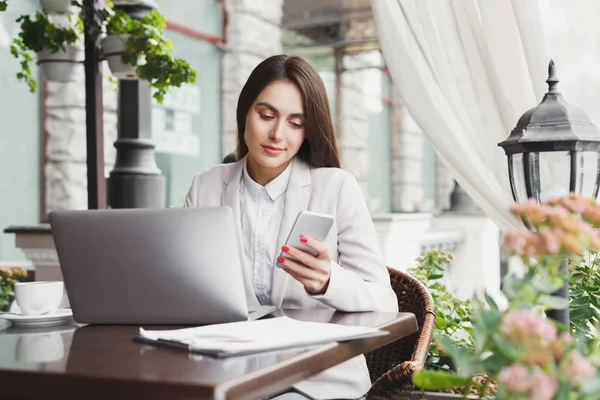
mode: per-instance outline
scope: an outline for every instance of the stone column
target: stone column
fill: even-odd
[[[236,115],[237,99],[242,88],[253,69],[267,57],[282,53],[281,32],[281,22],[283,10],[283,0],[227,0],[225,4],[227,16],[226,20],[225,45],[223,56],[222,91],[222,156],[235,151],[237,130],[236,125]]]
[[[436,208],[441,211],[449,210],[451,205],[450,198],[452,192],[455,186],[455,182],[452,176],[443,163],[439,158],[436,158]]]
[[[86,141],[85,83],[82,64],[73,82],[47,82],[45,95],[42,102],[43,112],[43,128],[46,134],[44,175],[45,179],[45,214],[55,209],[87,209]],[[117,95],[114,84],[105,77],[103,99],[104,107],[104,138],[105,160],[105,176],[110,171],[115,159],[115,149],[113,144],[117,136]],[[103,65],[103,76],[108,77],[110,73],[107,66]]]
[[[339,126],[337,135],[342,167],[354,175],[362,188],[363,193],[368,204],[368,165],[369,159],[368,136],[369,132],[368,115],[364,105],[368,95],[363,86],[365,81],[364,76],[366,70],[357,68],[362,66],[358,55],[343,55],[343,68],[338,67],[339,83],[337,103],[339,114],[337,118]]]
[[[392,105],[391,109],[392,151],[392,169],[391,173],[392,187],[392,211],[397,212],[406,212],[425,211],[425,195],[423,185],[424,134],[404,106],[398,90],[393,84],[391,90],[391,97]]]

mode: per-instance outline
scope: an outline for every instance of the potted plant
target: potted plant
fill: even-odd
[[[160,104],[169,88],[194,83],[196,79],[197,73],[186,61],[172,56],[171,52],[172,46],[171,42],[164,37],[165,19],[158,11],[153,10],[139,19],[132,18],[122,10],[110,11],[108,16],[106,28],[107,34],[102,43],[103,53],[113,75],[120,79],[143,79],[149,81],[154,90],[153,96]]]
[[[423,256],[416,259],[416,266],[408,269],[408,273],[425,285],[430,293],[436,307],[436,327],[433,340],[429,350],[429,355],[425,368],[429,370],[446,370],[455,371],[456,369],[451,357],[445,353],[439,344],[442,339],[450,342],[457,347],[464,348],[468,351],[473,351],[474,345],[472,323],[473,315],[470,301],[460,299],[450,292],[443,282],[446,270],[453,258],[453,253],[438,251],[429,251]],[[422,393],[418,386],[415,391],[415,397],[420,399],[423,395],[427,398],[444,399],[461,398],[464,386],[459,385],[452,388],[446,388],[441,392],[434,392],[430,391]],[[477,393],[477,388],[472,387],[472,393]]]
[[[436,306],[436,329],[427,364],[432,368],[453,368],[451,359],[443,353],[438,345],[440,337],[446,337],[456,345],[470,349],[474,348],[472,332],[472,313],[470,301],[460,299],[451,293],[443,282],[446,268],[454,258],[452,253],[440,251],[429,251],[423,256],[416,259],[416,267],[408,269],[408,273],[425,285],[428,289]]]
[[[479,398],[488,398],[486,391],[493,385],[494,399],[587,400],[597,399],[600,388],[600,350],[597,326],[593,326],[594,319],[586,321],[587,331],[583,332],[577,322],[569,328],[546,318],[543,310],[568,306],[573,313],[582,308],[587,297],[581,296],[585,291],[581,285],[572,291],[570,301],[552,295],[568,277],[562,275],[560,265],[568,256],[579,266],[575,260],[585,254],[597,254],[600,249],[600,207],[594,199],[585,199],[572,194],[541,205],[535,202],[514,205],[511,209],[513,214],[528,221],[533,229],[507,233],[504,243],[512,253],[521,256],[526,269],[524,276],[509,275],[503,281],[503,292],[509,301],[506,309],[500,310],[489,296],[473,304],[473,337],[475,346],[473,350],[458,347],[446,338],[441,338],[439,345],[452,359],[457,371],[425,369],[414,374],[413,381],[419,388],[437,390],[458,386],[479,388]],[[593,273],[589,270],[572,269],[570,279],[582,279],[581,275],[597,277],[597,265],[592,261]],[[575,314],[575,321],[582,320]]]
[[[5,269],[0,269],[0,311],[8,311],[12,301],[14,297],[14,293],[13,289],[16,282],[24,280],[27,276],[27,272],[21,268],[15,267]]]
[[[58,81],[68,81],[72,80],[77,67],[82,62],[79,58],[79,52],[75,45],[77,41],[81,36],[83,29],[83,22],[75,16],[68,16],[68,23],[63,26],[51,22],[46,14],[38,12],[32,19],[29,15],[22,15],[17,20],[21,25],[21,29],[18,35],[13,41],[10,48],[11,54],[20,61],[21,71],[16,74],[17,78],[27,83],[31,91],[35,92],[38,84],[31,71],[30,64],[33,60],[32,53],[37,53],[37,62],[44,77],[49,80]]]

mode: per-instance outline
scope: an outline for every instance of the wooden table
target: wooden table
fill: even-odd
[[[0,322],[0,399],[96,398],[115,399],[254,399],[280,392],[293,384],[358,355],[371,351],[415,332],[418,327],[414,315],[409,313],[342,313],[323,310],[279,310],[279,314],[302,320],[378,327],[391,333],[384,336],[316,346],[310,348],[264,353],[251,356],[218,359],[192,354],[180,350],[135,343],[132,339],[137,336],[138,326],[79,326],[75,324],[50,328],[11,328],[6,321]]]

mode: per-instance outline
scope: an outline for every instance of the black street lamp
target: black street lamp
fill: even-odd
[[[118,137],[114,145],[117,151],[116,161],[108,179],[107,190],[108,206],[112,208],[163,208],[166,202],[165,178],[156,163],[154,148],[155,144],[152,138],[152,96],[149,82],[140,79],[130,80],[120,79],[119,83],[118,104]],[[133,18],[139,19],[154,9],[154,0],[114,0],[114,9],[123,11]]]
[[[88,194],[88,208],[160,208],[165,206],[165,178],[156,164],[151,126],[151,90],[148,82],[143,80],[119,80],[118,127],[118,138],[114,145],[117,150],[117,158],[107,183],[104,177],[103,120],[103,111],[100,37],[101,33],[97,27],[101,25],[97,11],[104,6],[104,0],[83,0],[83,8],[86,21],[84,25],[85,47],[86,113],[87,162]],[[121,9],[133,18],[140,18],[153,9],[154,0],[113,0],[115,9]]]
[[[557,81],[555,63],[551,60],[549,64],[548,91],[539,105],[527,111],[520,119],[508,138],[499,144],[504,150],[508,159],[508,168],[511,190],[515,202],[524,202],[531,198],[543,204],[553,198],[562,196],[571,192],[581,196],[597,198],[600,179],[600,133],[597,128],[589,119],[584,111],[565,102],[562,96],[557,90]],[[569,320],[568,308],[560,310],[548,310],[549,317],[568,326]],[[568,284],[566,283],[555,295],[568,298]],[[560,270],[567,276],[567,261],[563,260]]]

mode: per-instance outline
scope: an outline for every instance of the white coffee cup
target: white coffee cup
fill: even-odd
[[[20,310],[23,315],[37,315],[54,312],[58,309],[63,298],[64,286],[63,282],[59,281],[47,282],[42,281],[38,282],[19,282],[14,285],[15,298]]]

